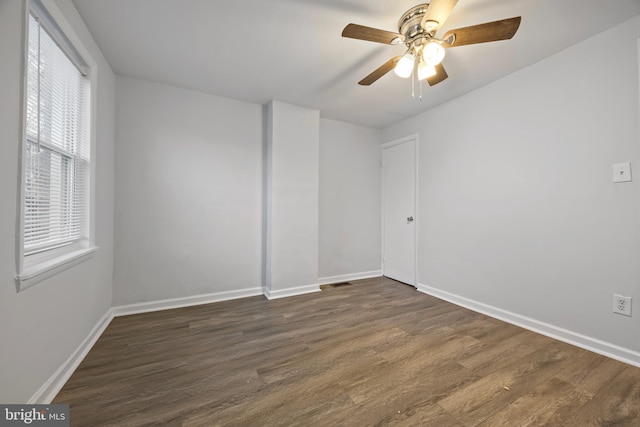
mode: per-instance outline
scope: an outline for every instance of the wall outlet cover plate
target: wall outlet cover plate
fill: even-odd
[[[632,298],[630,297],[617,294],[613,294],[613,312],[619,314],[631,317],[632,307]]]

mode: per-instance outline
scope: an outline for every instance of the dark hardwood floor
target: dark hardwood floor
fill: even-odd
[[[410,287],[385,278],[378,278],[325,287],[318,293],[270,301],[262,297],[115,318],[53,402],[70,404],[72,426],[133,426],[152,425],[175,426],[437,426],[640,426],[640,368],[632,367],[427,296]]]

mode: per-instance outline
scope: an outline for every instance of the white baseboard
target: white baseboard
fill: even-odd
[[[318,278],[319,284],[320,285],[330,284],[370,278],[382,276],[383,273],[382,270],[375,270],[373,271],[356,273],[340,275]]]
[[[640,353],[623,347],[556,326],[473,300],[423,284],[418,284],[417,289],[419,291],[488,316],[501,320],[549,337],[634,366],[640,367]]]
[[[27,402],[29,404],[48,404],[52,401],[68,380],[80,364],[107,327],[113,318],[112,309],[109,309],[96,324],[85,339],[80,345],[69,357],[51,376]]]
[[[212,303],[254,296],[263,295],[263,287],[256,287],[240,290],[224,291],[206,294],[184,297],[147,302],[116,306],[112,308],[114,317],[178,308]]]
[[[271,290],[265,287],[264,290],[264,295],[270,300],[288,297],[306,294],[320,291],[319,284],[314,284],[302,286],[273,290]]]

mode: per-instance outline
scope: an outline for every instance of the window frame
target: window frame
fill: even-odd
[[[95,207],[96,127],[95,123],[97,99],[97,67],[88,51],[77,35],[72,29],[62,12],[52,0],[25,0],[23,14],[22,49],[23,54],[21,80],[22,92],[18,167],[19,171],[16,228],[16,272],[15,279],[17,293],[91,258],[98,249],[95,240]],[[86,224],[86,237],[77,241],[51,248],[24,254],[25,215],[26,151],[29,144],[27,130],[27,116],[28,78],[27,80],[29,37],[29,20],[32,13],[40,19],[47,32],[87,79],[89,84],[88,121],[88,144],[89,158],[86,194],[87,201]],[[40,142],[46,148],[67,155],[64,149]]]

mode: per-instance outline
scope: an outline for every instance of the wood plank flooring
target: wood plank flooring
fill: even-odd
[[[385,278],[375,278],[325,288],[318,293],[270,301],[262,297],[115,318],[53,402],[71,404],[71,426],[387,426],[640,426],[640,369],[585,351],[419,293],[413,288]]]

